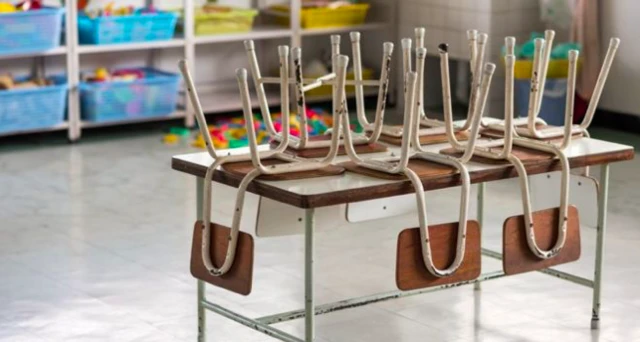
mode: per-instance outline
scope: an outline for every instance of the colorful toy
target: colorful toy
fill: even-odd
[[[110,76],[108,70],[105,68],[100,68],[96,69],[94,77],[94,82],[104,82],[109,80],[110,78]]]
[[[215,125],[207,126],[215,148],[220,149],[243,147],[248,146],[247,132],[244,119],[240,117],[224,118],[218,119]],[[329,127],[333,124],[331,115],[320,109],[307,109],[306,114],[308,123],[307,128],[311,136],[321,135],[325,133]],[[269,138],[268,133],[264,124],[259,117],[254,115],[254,126],[257,133],[257,142],[261,144],[269,143]],[[290,134],[296,136],[300,137],[300,121],[297,114],[292,114],[290,121]],[[274,128],[280,133],[282,129],[281,113],[273,114],[274,122]],[[191,146],[198,148],[205,148],[204,138],[199,133]],[[355,130],[361,129],[357,122],[354,126]]]
[[[166,144],[175,144],[180,141],[180,136],[179,136],[175,134],[166,134],[163,138],[163,142]]]
[[[0,13],[12,13],[20,11],[38,10],[42,8],[42,0],[27,0],[22,2],[15,5],[9,2],[0,2]]]
[[[171,127],[168,133],[164,135],[162,140],[165,144],[172,145],[184,140],[191,136],[191,131],[189,128],[181,127]],[[204,140],[200,143],[204,144]]]
[[[190,131],[188,128],[180,127],[171,127],[170,130],[170,134],[173,134],[182,137],[186,137],[190,135]]]
[[[83,75],[83,80],[87,82],[93,82],[95,83],[112,81],[131,82],[145,77],[144,72],[138,69],[122,69],[116,70],[110,73],[109,70],[103,67],[100,67],[95,70],[93,74],[88,74]]]
[[[23,2],[18,4],[17,7],[23,11],[36,10],[38,10],[42,8],[42,1],[40,0],[27,0]]]
[[[206,148],[206,145],[204,139],[202,135],[198,135],[196,139],[192,144],[192,146],[197,148],[204,149]]]
[[[53,83],[49,80],[41,78],[21,79],[15,79],[9,74],[0,75],[0,90],[22,89],[35,88],[50,85]]]
[[[97,9],[85,10],[86,15],[92,18],[108,16],[129,16],[138,15],[158,13],[154,6],[145,7],[136,9],[132,6],[127,6],[115,7],[115,2],[109,2],[105,7],[101,9]],[[79,9],[83,9],[87,7],[89,1],[84,1],[83,5],[79,3]]]
[[[7,2],[0,2],[0,13],[12,13],[17,11],[17,7],[12,4]]]

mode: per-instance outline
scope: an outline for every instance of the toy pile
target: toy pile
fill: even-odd
[[[239,117],[233,118],[224,118],[217,121],[216,124],[209,127],[214,147],[222,149],[248,146],[248,141],[244,118]],[[307,130],[311,136],[324,134],[328,127],[332,126],[332,116],[319,109],[307,109],[306,113],[308,120],[308,125]],[[258,116],[254,116],[254,124],[258,143],[263,144],[268,143],[269,137],[264,123]],[[290,124],[290,133],[294,136],[300,136],[300,123],[296,114],[292,114]],[[274,122],[274,128],[278,131],[282,131],[281,113],[273,114]],[[199,148],[205,148],[204,138],[199,133],[192,145]]]
[[[93,73],[83,73],[81,78],[83,82],[95,83],[108,82],[118,81],[123,82],[132,82],[145,77],[144,71],[139,69],[122,69],[114,70],[110,72],[107,68],[101,67],[96,69]]]
[[[88,17],[92,18],[114,16],[125,16],[145,14],[157,13],[157,10],[151,5],[147,7],[137,9],[132,6],[127,6],[115,7],[114,1],[109,3],[103,8],[95,9],[86,9],[89,1],[80,1],[79,4],[79,9],[84,9]]]
[[[0,90],[26,89],[36,88],[46,86],[54,84],[52,81],[45,78],[35,77],[23,79],[15,78],[9,74],[0,74]]]
[[[0,13],[10,13],[28,11],[34,10],[38,10],[42,8],[42,0],[26,0],[15,5],[10,2],[4,1],[0,1]]]

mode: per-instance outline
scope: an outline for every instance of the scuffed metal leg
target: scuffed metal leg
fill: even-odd
[[[305,212],[305,342],[313,342],[315,337],[315,313],[314,290],[314,229],[315,219],[314,217],[315,209],[307,209]]]
[[[608,197],[609,165],[605,164],[601,166],[600,183],[600,190],[598,202],[598,217],[597,232],[596,253],[594,279],[593,301],[592,310],[591,329],[599,329],[600,323],[601,292],[602,288],[601,279],[602,281],[602,271],[604,252],[604,244],[605,240]]]
[[[484,199],[485,195],[486,183],[479,183],[477,189],[478,190],[477,197],[477,220],[480,225],[480,241],[482,246],[482,233],[484,226],[483,218],[484,214]],[[474,285],[474,290],[477,291],[481,290],[481,283],[477,281]]]
[[[206,299],[205,292],[205,283],[201,280],[197,280],[197,302],[198,336],[198,342],[204,342],[206,339],[206,312],[203,303]],[[199,220],[203,218],[202,206],[204,186],[204,179],[197,177],[196,195],[197,201],[196,205],[197,211],[197,219]]]

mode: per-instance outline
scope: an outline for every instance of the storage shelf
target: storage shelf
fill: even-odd
[[[185,40],[181,38],[177,39],[167,40],[160,41],[141,42],[114,44],[96,45],[79,45],[77,49],[79,54],[87,54],[120,51],[127,51],[151,49],[162,48],[181,47],[185,45]]]
[[[195,44],[208,44],[230,42],[249,40],[262,40],[266,39],[289,38],[293,35],[293,31],[289,29],[285,29],[279,26],[258,26],[249,32],[235,33],[214,35],[202,36],[197,36],[193,39]]]
[[[355,31],[361,31],[380,30],[389,28],[391,24],[383,22],[378,23],[368,23],[360,25],[349,26],[343,27],[327,28],[313,29],[304,29],[300,32],[302,36],[306,36],[321,35],[339,33],[343,33]]]
[[[229,87],[214,89],[208,88],[205,86],[200,86],[198,89],[199,96],[204,113],[216,113],[242,110],[242,105],[239,92],[237,88]],[[268,106],[275,106],[280,104],[280,99],[279,92],[270,91],[266,91]],[[252,93],[252,106],[254,109],[259,107],[259,103],[256,95]]]
[[[0,137],[4,137],[16,135],[37,133],[50,132],[64,130],[68,129],[69,125],[69,123],[65,121],[65,122],[59,124],[51,127],[42,128],[36,129],[22,130],[7,132],[0,132]]]
[[[22,58],[33,57],[44,56],[63,55],[67,53],[67,48],[64,46],[60,46],[53,49],[42,51],[31,52],[14,54],[0,54],[0,59],[7,59]]]
[[[85,128],[104,127],[125,124],[140,123],[146,122],[163,121],[184,118],[186,113],[182,110],[177,110],[177,111],[167,116],[151,117],[147,117],[130,119],[116,120],[113,121],[101,122],[81,121],[81,127]]]
[[[377,0],[374,7],[385,7],[384,18],[375,17],[374,22],[345,27],[306,29],[300,28],[300,22],[292,22],[290,26],[280,26],[270,22],[260,21],[248,32],[230,33],[202,36],[195,36],[190,32],[186,35],[179,34],[172,39],[159,41],[123,43],[100,45],[79,45],[78,40],[78,12],[73,2],[65,2],[65,34],[68,39],[65,45],[44,51],[0,55],[0,65],[5,60],[51,56],[59,56],[55,59],[65,59],[68,86],[70,90],[68,97],[67,112],[68,121],[51,128],[0,133],[0,137],[41,132],[67,130],[69,140],[74,141],[80,139],[84,128],[112,126],[177,119],[183,119],[186,126],[193,126],[196,121],[192,110],[186,111],[186,103],[179,103],[176,111],[169,116],[136,118],[106,122],[93,122],[81,120],[79,82],[78,76],[82,70],[82,63],[100,60],[98,54],[112,53],[110,58],[119,63],[124,51],[150,52],[154,50],[171,49],[170,54],[149,54],[146,59],[147,64],[167,65],[164,63],[156,63],[156,58],[174,65],[177,59],[186,59],[193,72],[210,68],[197,68],[201,60],[196,58],[198,49],[207,44],[231,43],[246,40],[264,41],[269,40],[285,40],[288,46],[301,46],[305,36],[314,36],[347,33],[351,31],[377,31],[385,35],[396,33],[395,20],[397,12],[397,2],[390,2],[390,6],[381,6]],[[236,82],[229,79],[230,74],[210,80],[209,86],[199,86],[199,94],[205,113],[239,112],[243,110]],[[267,88],[267,101],[269,106],[279,112],[280,95],[276,86]],[[301,1],[284,1],[289,3],[294,18],[299,18],[301,14]],[[307,103],[331,102],[331,96],[306,96]],[[183,13],[184,25],[191,26],[195,24],[195,14],[188,11]],[[264,59],[274,57],[272,53],[258,51],[258,59]],[[258,98],[252,92],[252,105],[255,112],[259,107]],[[377,94],[377,89],[365,89],[365,94],[369,96]],[[193,1],[182,1],[183,8],[189,8],[194,5]],[[268,8],[260,8],[261,17],[271,12]],[[179,102],[183,102],[187,99],[182,91]],[[240,61],[230,61],[236,67]],[[213,49],[217,55],[221,49]],[[292,103],[291,111],[296,108]]]

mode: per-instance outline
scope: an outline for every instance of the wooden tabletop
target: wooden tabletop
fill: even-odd
[[[414,192],[409,180],[383,180],[348,172],[342,175],[312,179],[289,181],[253,181],[247,191],[300,208],[314,208],[396,196]],[[573,168],[611,163],[634,159],[634,147],[588,138],[582,138],[573,141],[565,151]],[[512,178],[518,175],[511,165],[490,165],[471,161],[468,165],[472,183],[477,183]],[[173,156],[172,161],[172,168],[198,177],[204,177],[207,167],[214,161],[206,152]],[[425,190],[435,190],[460,185],[459,175],[455,174],[422,179]],[[560,170],[560,165],[556,160],[541,160],[526,164],[527,171],[530,175]],[[239,185],[241,179],[219,169],[214,175],[214,181],[235,187]],[[447,143],[427,146],[430,151],[436,152],[449,146]],[[372,154],[367,156],[379,157],[398,152],[398,148],[392,147],[389,152]],[[249,153],[247,148],[224,151],[224,154]],[[346,157],[338,157],[337,162],[347,161]]]

